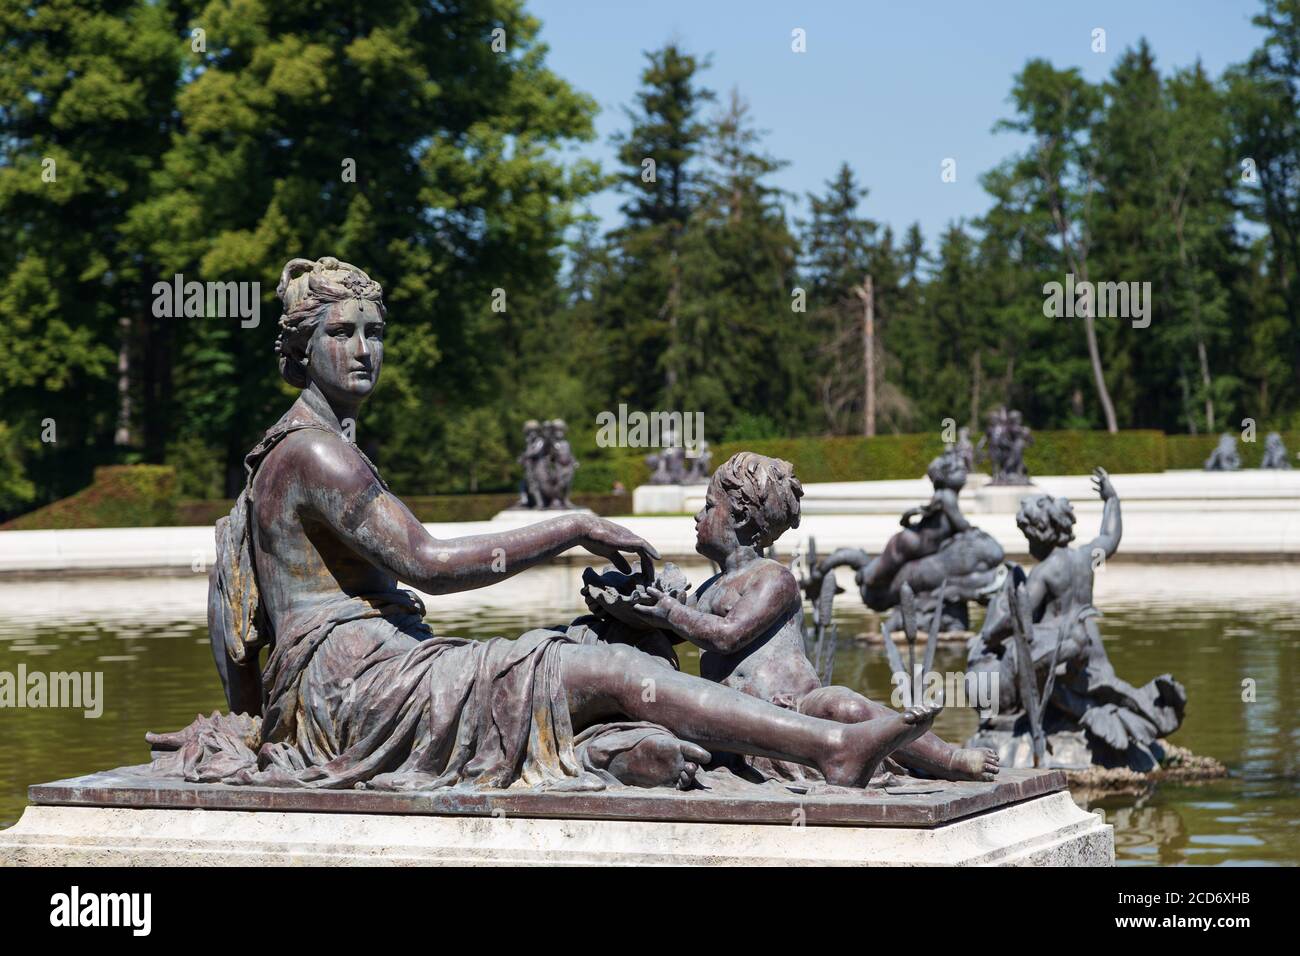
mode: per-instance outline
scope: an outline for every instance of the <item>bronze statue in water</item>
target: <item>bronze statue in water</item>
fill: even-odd
[[[1093,486],[1104,504],[1099,534],[1085,544],[1071,548],[1076,518],[1069,499],[1042,494],[1024,497],[1016,518],[1036,562],[1023,584],[1022,624],[1028,661],[1010,640],[1017,626],[1007,589],[991,603],[981,631],[968,648],[968,670],[998,675],[998,713],[984,716],[972,745],[996,747],[1008,764],[1016,764],[1017,740],[1029,732],[1021,669],[1027,670],[1035,688],[1041,686],[1046,692],[1040,706],[1042,730],[1051,742],[1054,762],[1060,766],[1098,765],[1146,772],[1160,765],[1160,740],[1180,727],[1186,706],[1186,690],[1169,674],[1161,674],[1139,688],[1118,676],[1106,651],[1098,625],[1100,613],[1093,603],[1095,571],[1117,552],[1122,535],[1121,503],[1106,471],[1099,467],[1093,473]]]
[[[327,258],[289,261],[276,288],[284,308],[277,348],[281,373],[301,394],[246,457],[247,482],[230,516],[217,524],[218,552],[208,591],[212,648],[232,714],[200,719],[181,732],[149,735],[156,751],[151,773],[199,781],[327,788],[422,789],[459,785],[600,788],[612,778],[641,785],[689,786],[689,768],[720,752],[811,767],[830,785],[864,787],[886,757],[927,734],[938,708],[868,708],[851,724],[773,702],[726,681],[689,676],[629,644],[573,640],[566,629],[537,629],[514,639],[475,640],[434,635],[419,599],[398,582],[434,596],[493,585],[579,545],[607,559],[622,573],[632,574],[626,555],[638,560],[643,581],[654,581],[655,548],[634,533],[592,514],[571,514],[500,532],[441,540],[429,534],[344,431],[381,379],[388,316],[379,284],[356,266]],[[731,562],[722,578],[701,589],[707,609],[659,599],[643,613],[689,639],[722,641],[736,632],[777,634],[797,612],[797,588],[754,561],[755,530],[737,531],[733,504],[715,495],[705,514],[708,552]],[[654,745],[630,762],[595,768],[585,743],[630,721],[658,726]],[[775,507],[764,499],[753,505],[762,512]],[[982,755],[970,775],[985,774]]]

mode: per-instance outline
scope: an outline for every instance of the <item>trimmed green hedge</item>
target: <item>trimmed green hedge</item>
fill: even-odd
[[[149,465],[116,465],[95,468],[93,483],[82,491],[20,516],[0,526],[3,530],[19,530],[166,526],[177,524],[176,479],[174,469],[169,466]]]
[[[1189,469],[1201,469],[1218,442],[1218,435],[1179,435],[1175,436],[1166,436],[1167,456],[1167,464],[1170,469],[1178,470]],[[1243,444],[1238,442],[1239,451],[1244,451]]]
[[[930,461],[943,451],[943,443],[936,434],[920,434],[878,436],[873,438],[840,436],[814,438],[774,439],[719,444],[714,452],[714,466],[719,465],[736,452],[747,451],[787,460],[794,464],[796,476],[804,483],[885,480],[922,477]]]
[[[806,483],[904,479],[923,477],[931,460],[943,451],[943,443],[937,434],[882,435],[873,438],[842,436],[755,440],[723,443],[713,447],[715,467],[738,451],[750,451],[791,461],[800,480]],[[1064,430],[1035,432],[1033,445],[1026,452],[1026,464],[1031,474],[1088,474],[1099,465],[1117,473],[1164,471],[1167,466],[1166,435],[1153,430],[1123,431],[1113,435],[1105,432]],[[642,450],[623,450],[611,471],[629,490],[648,481],[649,473]],[[987,462],[980,469],[988,472]]]
[[[488,520],[517,501],[517,495],[505,493],[481,494],[405,496],[398,494],[421,522],[435,523]],[[211,499],[182,500],[177,509],[179,524],[198,526],[215,524],[216,520],[228,514],[233,505],[233,500]],[[631,495],[573,493],[574,505],[588,508],[602,516],[629,515],[632,509]]]
[[[176,475],[171,466],[137,465],[97,467],[92,485],[83,491],[0,525],[2,529],[89,528],[211,524],[229,512],[233,502],[219,499],[178,499]],[[806,483],[922,478],[931,459],[943,450],[939,436],[927,433],[869,438],[844,436],[754,440],[719,444],[712,449],[716,466],[738,451],[747,450],[792,461],[799,478]],[[1040,431],[1025,456],[1030,475],[1086,474],[1099,465],[1115,473],[1159,472],[1170,469],[1200,469],[1218,441],[1218,435],[1166,435],[1160,431],[1134,430],[1112,434],[1094,431]],[[649,480],[645,449],[602,449],[581,465],[575,477],[574,502],[606,517],[631,513],[631,490]],[[401,496],[424,522],[486,521],[517,500],[514,493],[460,495]],[[1263,453],[1265,431],[1259,431],[1255,443],[1238,442],[1245,468],[1257,467]],[[1300,430],[1281,433],[1293,459],[1300,446]],[[609,493],[617,480],[628,492],[620,495]]]
[[[1030,475],[1069,475],[1088,474],[1099,465],[1114,473],[1142,473],[1161,472],[1167,469],[1167,435],[1157,430],[1129,430],[1113,434],[1097,431],[1062,430],[1035,432],[1033,444],[1026,450],[1025,461]]]
[[[1219,434],[1203,435],[1170,435],[1165,438],[1167,449],[1167,468],[1173,470],[1191,469],[1196,470],[1202,469],[1206,460],[1218,444]],[[1241,458],[1243,468],[1257,468],[1262,458],[1267,429],[1258,429],[1253,443],[1240,440],[1240,430],[1232,430],[1238,437],[1237,447]],[[1293,467],[1300,466],[1300,462],[1295,456],[1300,449],[1300,431],[1281,431],[1281,436],[1290,456]]]
[[[488,520],[517,501],[519,496],[515,494],[404,496],[398,494],[420,521],[432,523]],[[631,515],[632,502],[630,493],[621,495],[580,493],[575,492],[571,497],[575,505],[588,508],[600,516]]]

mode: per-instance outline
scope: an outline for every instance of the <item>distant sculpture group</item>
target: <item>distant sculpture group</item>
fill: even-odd
[[[1240,469],[1241,463],[1235,437],[1229,433],[1225,433],[1220,436],[1219,443],[1204,464],[1204,471],[1235,471]]]
[[[646,457],[646,462],[651,469],[650,485],[668,485],[701,484],[708,481],[711,470],[712,454],[706,441],[701,440],[693,455],[682,445],[670,445]]]
[[[524,426],[524,450],[519,460],[524,472],[520,500],[516,507],[536,509],[570,509],[574,507],[569,499],[573,478],[578,465],[566,436],[567,426],[563,420],[555,419],[542,423],[530,419]]]
[[[1264,453],[1260,466],[1263,469],[1287,470],[1292,468],[1288,450],[1282,441],[1280,434],[1276,432],[1271,432],[1266,436]]]
[[[1033,442],[1031,431],[1023,422],[1021,412],[1001,407],[989,415],[989,425],[976,450],[983,457],[990,461],[992,472],[992,483],[996,485],[1026,485],[1030,483],[1023,456],[1026,448]]]
[[[1236,438],[1230,433],[1225,432],[1220,437],[1218,444],[1204,464],[1203,471],[1235,471],[1241,469],[1241,461]],[[1263,469],[1276,470],[1287,470],[1292,467],[1288,450],[1278,432],[1271,432],[1266,436],[1264,451],[1259,467]]]

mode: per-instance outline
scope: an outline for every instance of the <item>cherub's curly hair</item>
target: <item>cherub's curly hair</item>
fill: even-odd
[[[1057,546],[1066,546],[1074,537],[1073,528],[1076,518],[1069,500],[1065,497],[1055,498],[1044,493],[1023,498],[1016,519],[1018,526],[1027,539]]]
[[[716,470],[711,480],[711,486],[727,498],[734,518],[741,524],[748,523],[754,533],[756,547],[767,548],[788,529],[798,527],[800,522],[800,499],[803,494],[802,485],[794,475],[791,462],[747,452],[741,452],[732,456]]]
[[[927,475],[929,479],[936,488],[941,487],[959,490],[964,486],[967,475],[965,462],[955,449],[947,449],[939,456],[932,460],[927,469]]]
[[[386,315],[382,287],[361,269],[332,257],[324,257],[316,261],[299,258],[292,259],[284,266],[276,291],[285,311],[279,321],[279,333],[275,345],[282,377],[295,388],[306,388],[307,346],[317,325],[332,305],[349,299],[366,300],[375,303],[381,316]]]

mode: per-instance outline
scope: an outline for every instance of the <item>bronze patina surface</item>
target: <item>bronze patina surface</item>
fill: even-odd
[[[898,786],[875,787],[850,793],[776,792],[762,795],[632,788],[576,793],[529,789],[494,790],[455,788],[418,792],[392,792],[231,786],[149,778],[125,768],[31,786],[28,793],[32,804],[131,808],[429,815],[509,816],[514,817],[737,823],[791,825],[800,810],[807,825],[929,828],[1065,789],[1067,779],[1062,771],[1003,770],[994,781],[935,781],[901,778]]]
[[[735,454],[714,475],[696,522],[697,550],[721,569],[693,591],[666,568],[655,574],[656,548],[627,529],[589,513],[571,513],[483,534],[436,540],[388,487],[377,466],[354,442],[359,412],[381,377],[388,315],[380,286],[358,267],[327,257],[289,261],[276,288],[284,308],[276,347],[281,375],[301,394],[245,457],[246,482],[229,516],[218,521],[208,596],[209,639],[229,710],[201,716],[181,730],[146,734],[154,761],[76,783],[36,787],[33,799],[96,793],[99,800],[205,800],[204,806],[349,807],[398,813],[420,808],[554,807],[556,815],[713,812],[741,796],[776,801],[773,821],[785,822],[798,793],[835,794],[834,806],[866,800],[839,822],[888,817],[875,789],[911,771],[910,797],[936,793],[929,780],[990,782],[1000,769],[993,751],[953,746],[929,731],[941,702],[915,702],[901,712],[822,679],[805,656],[799,584],[787,567],[763,555],[784,530],[799,526],[801,487],[789,463],[750,453]],[[577,546],[613,564],[607,575],[583,575],[590,614],[568,624],[546,623],[517,637],[456,638],[435,633],[438,597],[496,584]],[[541,433],[568,479],[575,465],[558,419]],[[687,641],[701,649],[701,677],[681,673],[673,646]],[[1005,799],[986,787],[960,800],[1021,799],[1014,785]],[[538,489],[538,504],[565,502]],[[932,822],[902,813],[899,825]],[[402,584],[432,597],[430,608]]]

